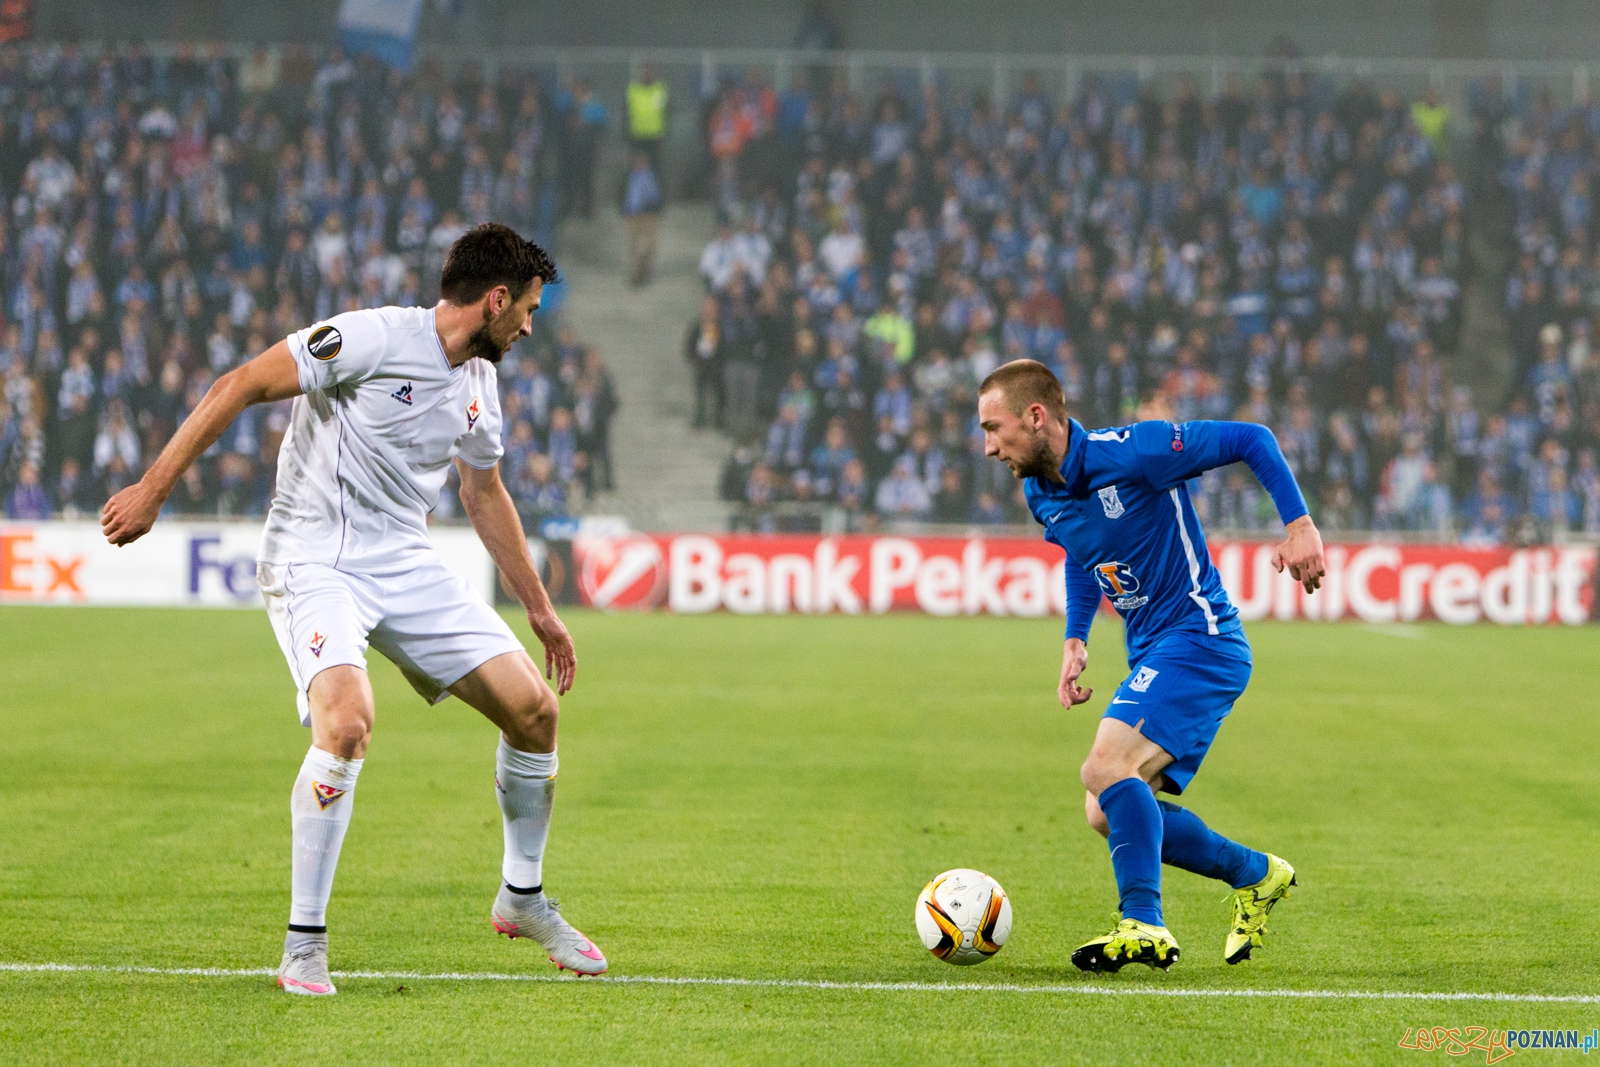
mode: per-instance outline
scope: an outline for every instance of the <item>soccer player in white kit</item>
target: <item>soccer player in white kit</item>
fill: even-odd
[[[370,643],[432,704],[453,693],[500,728],[495,780],[504,826],[503,883],[491,912],[498,932],[539,941],[557,966],[583,974],[602,974],[608,965],[600,950],[563,918],[542,892],[542,866],[557,770],[558,695],[572,687],[577,663],[573,643],[542,586],[515,508],[499,477],[501,415],[495,366],[514,342],[531,333],[531,317],[558,272],[546,253],[505,225],[479,225],[453,244],[442,269],[440,302],[433,308],[388,307],[345,313],[294,334],[217,380],[140,481],[110,499],[102,515],[103,533],[116,546],[132,542],[151,528],[165,499],[184,472],[250,404],[295,398],[258,563],[258,581],[295,685],[300,721],[312,729],[312,743],[292,789],[292,905],[278,984],[291,994],[332,995],[325,914],[375,713],[363,655]],[[459,472],[463,507],[545,649],[544,677],[500,616],[434,553],[425,527],[453,460]]]

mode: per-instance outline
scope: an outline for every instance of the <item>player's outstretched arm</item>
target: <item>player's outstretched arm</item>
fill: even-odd
[[[1286,538],[1274,551],[1272,562],[1278,572],[1288,571],[1307,593],[1316,592],[1327,569],[1322,541],[1293,474],[1273,433],[1269,428],[1254,423],[1230,422],[1220,424],[1229,452],[1246,463],[1269,493],[1286,527]]]
[[[1280,573],[1287,569],[1309,594],[1317,589],[1327,568],[1322,543],[1298,484],[1271,429],[1255,423],[1230,421],[1195,421],[1176,425],[1164,422],[1145,422],[1135,428],[1135,443],[1146,478],[1160,489],[1173,486],[1215,468],[1243,461],[1269,493],[1287,530],[1287,537],[1274,553],[1273,564]]]
[[[110,543],[120,546],[130,543],[150,530],[168,494],[191,464],[212,445],[245,408],[256,403],[276,401],[297,396],[302,392],[297,367],[285,340],[279,342],[253,359],[218,378],[139,481],[111,497],[102,512],[102,531]]]
[[[1230,422],[1220,424],[1230,452],[1246,463],[1269,493],[1286,527],[1286,538],[1274,551],[1272,562],[1278,572],[1288,571],[1307,593],[1316,592],[1327,569],[1322,541],[1292,472],[1273,433],[1269,428],[1254,423]]]
[[[558,694],[563,695],[574,685],[577,661],[572,638],[556,613],[535,567],[520,519],[499,475],[498,466],[479,469],[457,459],[461,482],[460,496],[467,515],[511,591],[525,607],[530,625],[546,651],[546,677],[555,681]]]

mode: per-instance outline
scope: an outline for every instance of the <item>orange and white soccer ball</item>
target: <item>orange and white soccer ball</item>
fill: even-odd
[[[918,896],[915,911],[916,927],[924,946],[936,957],[954,965],[968,966],[980,963],[998,953],[1008,938],[1013,922],[1011,903],[999,883],[984,873],[969,869],[954,869],[938,875],[927,884]]]

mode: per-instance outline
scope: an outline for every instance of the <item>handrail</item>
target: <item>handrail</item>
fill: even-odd
[[[1332,55],[1293,58],[1198,54],[1190,55],[1019,53],[858,50],[814,51],[766,48],[729,48],[577,46],[515,46],[489,50],[465,46],[429,45],[418,49],[422,54],[454,59],[474,58],[502,63],[558,64],[565,62],[688,64],[712,62],[717,66],[823,66],[847,69],[853,66],[985,70],[999,63],[1012,73],[1059,71],[1072,66],[1083,72],[1156,74],[1202,72],[1221,67],[1225,73],[1262,71],[1309,74],[1486,76],[1491,75],[1571,75],[1574,71],[1598,69],[1600,65],[1547,60],[1517,61],[1407,57],[1352,57]]]
[[[472,60],[489,67],[504,65],[638,64],[703,65],[726,68],[756,65],[766,67],[896,68],[922,71],[925,77],[939,70],[990,70],[999,65],[1009,73],[1137,73],[1142,79],[1161,74],[1202,73],[1271,73],[1373,77],[1388,75],[1457,78],[1499,75],[1509,82],[1524,77],[1583,76],[1600,71],[1600,64],[1542,60],[1453,59],[1334,55],[1286,57],[1198,54],[1187,55],[1039,53],[878,50],[811,50],[741,47],[512,46],[492,47],[433,43],[423,34],[418,41],[418,56],[453,62]],[[170,58],[186,46],[245,60],[259,45],[245,42],[168,40],[137,42],[153,58]],[[90,52],[122,46],[122,41],[72,42]],[[58,47],[65,43],[38,40],[13,46],[23,48]],[[310,46],[313,54],[324,54],[333,43]],[[291,46],[271,43],[267,50],[281,54]]]

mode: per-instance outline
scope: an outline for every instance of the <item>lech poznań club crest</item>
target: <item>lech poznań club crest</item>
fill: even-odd
[[[1098,494],[1106,517],[1113,520],[1117,519],[1124,513],[1125,509],[1118,496],[1116,486],[1112,485],[1099,490]]]

